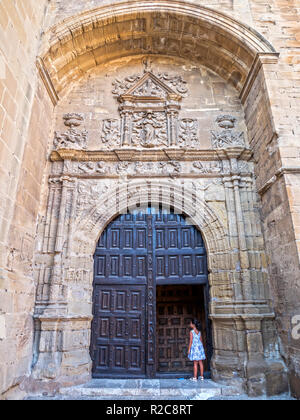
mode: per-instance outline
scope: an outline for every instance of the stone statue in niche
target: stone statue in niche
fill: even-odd
[[[88,134],[86,130],[82,131],[75,128],[80,126],[84,120],[83,115],[76,113],[70,113],[63,115],[64,123],[69,129],[63,133],[55,132],[54,144],[55,150],[64,149],[83,150],[87,148],[87,138]]]
[[[140,145],[146,148],[151,148],[163,145],[168,146],[167,127],[167,121],[166,116],[164,112],[153,112],[149,111],[149,112],[135,114],[133,118],[132,141],[132,145]]]
[[[213,148],[217,149],[221,149],[233,147],[245,147],[245,140],[243,132],[238,132],[234,130],[237,120],[234,116],[228,115],[222,115],[217,118],[216,122],[223,131],[212,131],[212,142]]]

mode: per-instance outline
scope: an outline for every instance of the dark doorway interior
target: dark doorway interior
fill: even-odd
[[[156,347],[157,353],[157,376],[162,377],[178,376],[179,372],[184,377],[191,374],[193,367],[193,363],[189,361],[187,357],[189,341],[189,334],[190,330],[189,325],[191,320],[196,317],[202,324],[202,335],[205,349],[208,360],[204,364],[206,375],[209,375],[209,359],[210,355],[209,346],[209,334],[206,326],[207,322],[205,299],[205,286],[201,285],[169,285],[167,286],[157,286],[157,335]]]

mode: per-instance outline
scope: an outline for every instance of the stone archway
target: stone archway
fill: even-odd
[[[252,28],[220,12],[185,1],[173,1],[157,0],[151,3],[141,0],[125,1],[84,12],[79,15],[67,19],[49,30],[45,35],[38,64],[48,91],[55,104],[71,84],[79,80],[89,69],[120,57],[131,55],[158,54],[181,57],[198,61],[213,70],[243,93],[251,83],[251,77],[247,80],[253,66],[257,71],[257,63],[276,62],[278,55],[270,43],[260,34]]]
[[[200,231],[195,228],[188,217],[157,203],[149,203],[148,207],[140,206],[116,217],[104,230],[97,245],[94,257],[93,310],[91,353],[93,364],[93,377],[129,378],[146,377],[152,378],[164,376],[189,374],[192,369],[186,357],[189,337],[189,322],[196,317],[202,322],[202,331],[207,358],[205,368],[208,376],[212,349],[211,331],[209,319],[209,292],[206,251]]]
[[[36,378],[47,378],[55,380],[64,381],[62,372],[68,370],[64,365],[64,351],[60,350],[53,351],[58,344],[59,336],[68,336],[70,344],[80,340],[81,347],[80,358],[73,363],[83,365],[86,375],[90,376],[89,340],[90,332],[92,287],[93,267],[93,256],[96,243],[107,225],[116,215],[125,211],[129,207],[135,207],[137,203],[146,206],[149,202],[150,194],[163,197],[161,202],[165,206],[173,207],[177,211],[189,215],[191,223],[195,224],[203,234],[208,251],[209,279],[211,287],[212,297],[218,292],[214,285],[217,268],[220,264],[228,265],[230,257],[230,246],[228,242],[228,235],[219,218],[210,207],[195,196],[195,192],[183,190],[181,186],[174,187],[173,183],[160,181],[151,183],[143,181],[138,181],[120,186],[99,198],[99,204],[94,205],[88,214],[82,214],[73,230],[70,247],[68,254],[60,255],[54,262],[52,281],[55,281],[50,290],[50,302],[43,314],[37,315],[40,324],[40,344],[49,341],[53,342],[54,348],[44,347],[39,349],[39,356],[34,374]],[[84,301],[73,300],[71,295],[65,300],[66,294],[75,292],[74,288],[84,290]],[[81,377],[74,375],[73,380],[83,381]],[[69,180],[64,180],[65,188],[69,187]],[[64,273],[64,278],[59,277],[59,273]],[[61,291],[65,288],[69,289],[64,291],[63,297]],[[65,351],[69,351],[66,346]]]
[[[188,222],[194,226],[201,232],[206,245],[210,288],[210,303],[209,314],[212,318],[213,328],[215,323],[213,317],[214,311],[214,300],[218,296],[221,278],[218,267],[224,266],[228,267],[230,263],[230,255],[232,251],[228,239],[229,235],[220,219],[209,205],[199,196],[192,191],[170,182],[157,181],[153,182],[140,180],[132,182],[123,182],[107,194],[102,197],[101,203],[95,205],[91,211],[80,220],[74,233],[74,237],[72,253],[85,259],[91,266],[91,270],[93,274],[93,256],[96,242],[105,230],[109,223],[119,214],[126,213],[127,208],[134,209],[136,205],[145,206],[154,199],[157,205],[161,204],[165,208],[173,208],[178,215],[183,213],[188,216]],[[228,293],[233,296],[234,291],[229,292],[228,280],[224,278]],[[83,242],[83,238],[88,239]]]

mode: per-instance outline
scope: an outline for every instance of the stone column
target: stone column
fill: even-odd
[[[239,157],[246,153],[237,148],[217,151],[223,164],[223,178],[228,216],[228,223],[232,260],[231,272],[235,293],[235,299],[229,304],[217,308],[217,313],[213,314],[215,332],[217,336],[215,345],[216,349],[213,363],[215,380],[226,380],[227,383],[234,384],[238,383],[238,379],[234,376],[233,372],[237,372],[240,378],[244,378],[244,387],[250,395],[261,395],[266,392],[272,394],[287,389],[287,384],[285,368],[279,355],[271,360],[265,358],[265,349],[276,348],[276,337],[270,333],[275,316],[270,305],[268,289],[264,272],[266,268],[264,260],[263,243],[259,225],[259,216],[255,209],[256,198],[253,188],[253,179],[249,173],[243,175],[239,166]],[[225,356],[230,351],[230,358]],[[272,386],[275,377],[276,384]]]
[[[180,108],[181,108],[179,104],[180,97],[171,95],[168,99],[168,103],[166,107],[167,119],[168,131],[169,143],[170,147],[176,147],[178,144],[178,119]]]
[[[132,112],[123,110],[120,113],[122,118],[121,123],[121,146],[130,146],[131,144],[131,126],[132,116]]]
[[[85,311],[74,313],[68,292],[69,283],[77,281],[77,276],[87,272],[85,261],[80,261],[80,273],[75,270],[70,271],[69,266],[77,268],[77,264],[71,254],[71,246],[73,225],[75,220],[76,207],[77,185],[76,178],[64,175],[59,178],[51,178],[50,183],[51,187],[49,194],[47,219],[45,231],[49,237],[55,232],[55,241],[48,241],[43,246],[44,256],[39,257],[42,261],[46,256],[52,263],[52,273],[49,280],[49,291],[46,300],[37,302],[35,316],[35,335],[33,367],[32,379],[39,382],[38,387],[47,390],[52,390],[62,385],[66,385],[70,383],[82,383],[90,378],[91,363],[89,352],[91,314]],[[57,214],[56,231],[51,226],[56,219]],[[56,192],[60,192],[60,201],[55,197]],[[83,282],[89,283],[90,279],[84,277]],[[64,167],[68,167],[67,162]],[[68,274],[73,272],[73,276]]]
[[[70,198],[68,194],[69,190],[73,193],[76,184],[74,179],[64,175],[61,179],[62,185],[61,198],[56,237],[53,269],[50,287],[50,292],[47,312],[49,315],[50,307],[53,307],[54,312],[56,312],[58,306],[65,305],[65,292],[63,286],[63,276],[62,269],[63,251],[64,243],[68,237],[65,232],[68,222],[66,215],[68,206],[69,207],[73,205],[67,201],[71,199],[72,202],[72,194]]]
[[[228,217],[230,240],[232,248],[232,266],[235,285],[235,298],[239,301],[248,300],[252,297],[250,281],[249,268],[250,268],[243,213],[240,191],[240,182],[241,180],[238,171],[238,163],[237,159],[242,150],[232,151],[228,154],[227,150],[225,154],[219,150],[219,155],[223,162],[223,166],[224,174],[223,181],[225,189]]]
[[[173,147],[177,146],[178,136],[178,112],[176,111],[168,111],[167,115],[168,119],[169,139],[169,143],[171,147]]]

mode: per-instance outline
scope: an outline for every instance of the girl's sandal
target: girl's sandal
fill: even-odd
[[[197,382],[197,378],[193,377],[194,378],[190,378],[190,381]]]
[[[204,381],[204,377],[202,375],[200,378],[201,381]]]

